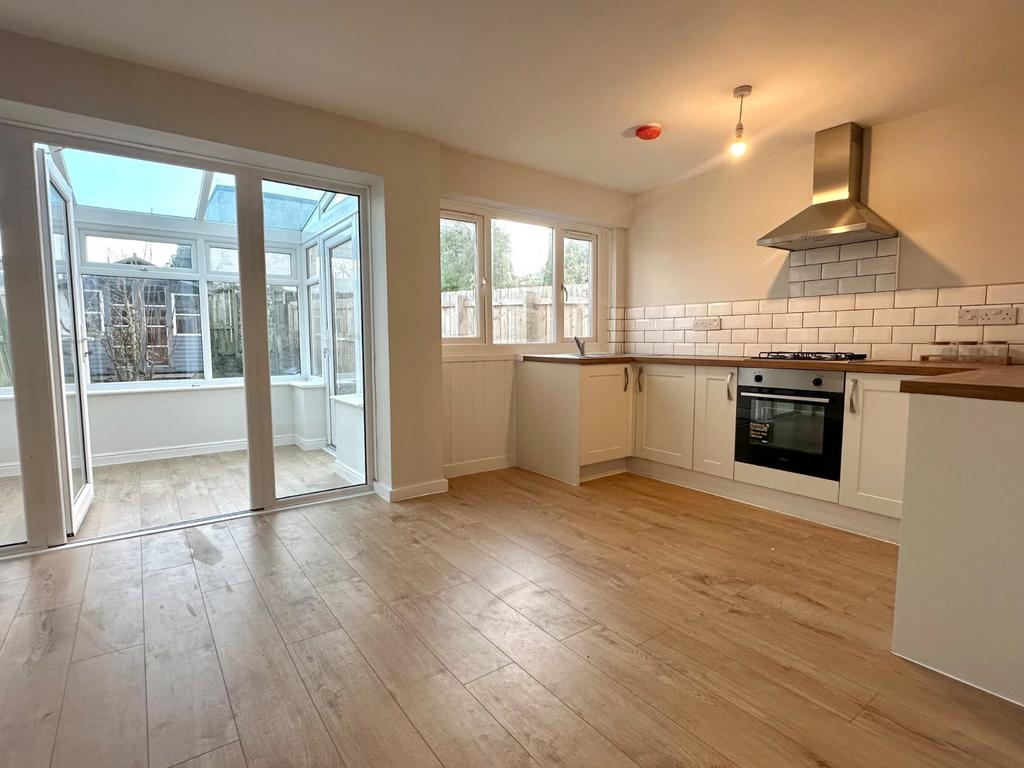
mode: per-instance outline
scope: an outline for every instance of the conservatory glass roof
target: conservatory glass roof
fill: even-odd
[[[235,177],[228,174],[69,148],[51,148],[51,152],[65,168],[78,205],[137,213],[179,217],[223,223],[235,223],[237,218]],[[272,181],[263,181],[264,223],[270,228],[302,230],[319,207],[327,209],[346,196],[320,190]]]

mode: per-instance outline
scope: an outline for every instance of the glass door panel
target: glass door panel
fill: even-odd
[[[246,396],[242,377],[242,315],[238,274],[230,258],[238,251],[234,176],[166,162],[51,145],[38,147],[46,170],[47,244],[52,265],[54,309],[64,381],[68,465],[66,496],[76,499],[68,529],[79,539],[129,532],[250,509]],[[293,259],[289,253],[283,260],[274,255],[274,271],[281,271]],[[208,187],[216,209],[201,196]],[[87,514],[83,499],[95,498]],[[281,360],[288,362],[288,349],[282,348]]]
[[[4,276],[4,256],[2,242],[2,231],[0,231],[0,547],[27,542],[27,538],[15,406],[15,392],[13,376],[13,356],[11,351],[6,288]]]
[[[309,369],[305,378],[286,380],[275,378],[285,373],[271,366],[276,489],[279,498],[338,489],[366,483],[366,417],[364,405],[363,280],[359,242],[359,197],[265,180],[263,196],[266,243],[282,239],[282,227],[293,227],[302,246]],[[268,330],[271,346],[287,329],[281,325],[284,317],[276,300],[268,300]],[[301,216],[289,220],[277,209],[280,197],[308,200]],[[268,292],[275,288],[275,278],[268,274]]]
[[[69,533],[74,533],[84,518],[93,496],[89,427],[85,386],[89,373],[87,358],[89,353],[84,328],[80,287],[75,260],[77,252],[75,240],[71,189],[42,149],[40,153],[41,164],[45,171],[48,239],[48,254],[53,277],[54,314],[58,339],[58,363],[63,389],[63,405],[65,428],[64,450],[66,458],[65,494],[69,513],[67,522]]]

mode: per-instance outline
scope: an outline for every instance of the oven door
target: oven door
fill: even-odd
[[[735,459],[741,462],[837,481],[840,477],[844,396],[842,392],[823,392],[740,386],[738,390]]]

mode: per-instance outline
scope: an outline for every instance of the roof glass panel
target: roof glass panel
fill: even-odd
[[[203,174],[203,170],[68,148],[57,150],[61,155],[78,205],[116,210],[190,218],[195,218]]]
[[[294,230],[301,230],[324,195],[323,191],[299,186],[270,181],[263,181],[264,223],[267,228]],[[235,223],[237,216],[235,180],[230,174],[214,173],[205,216],[208,221],[227,223]]]

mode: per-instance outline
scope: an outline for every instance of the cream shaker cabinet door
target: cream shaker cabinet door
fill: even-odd
[[[627,457],[632,453],[633,403],[633,370],[630,364],[611,364],[607,365],[581,365],[580,438],[580,466]]]
[[[839,502],[843,505],[896,518],[901,517],[906,462],[909,403],[909,395],[899,391],[901,377],[881,374],[851,374],[847,374]]]
[[[634,455],[652,461],[688,469],[693,467],[694,425],[694,400],[695,366],[661,364],[648,364],[637,367],[636,396],[636,429]]]
[[[697,366],[695,376],[693,470],[732,479],[734,471],[737,369],[713,366]]]

